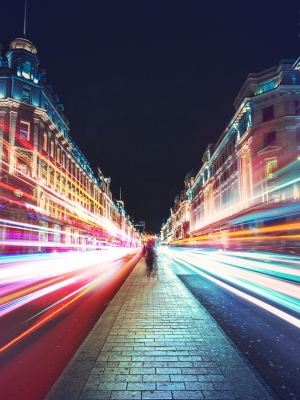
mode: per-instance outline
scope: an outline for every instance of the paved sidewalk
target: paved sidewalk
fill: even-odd
[[[110,304],[47,397],[46,400],[127,399],[235,399],[246,400],[251,399],[264,400],[272,399],[214,321],[167,266],[159,264],[159,276],[157,281],[146,282],[144,258],[138,264]]]

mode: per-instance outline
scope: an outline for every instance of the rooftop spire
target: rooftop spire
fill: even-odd
[[[26,38],[26,26],[27,10],[27,0],[25,0],[25,4],[24,17],[24,38]]]

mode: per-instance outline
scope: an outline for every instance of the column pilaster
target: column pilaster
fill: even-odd
[[[10,117],[9,142],[10,146],[9,151],[9,173],[12,174],[14,173],[14,168],[16,163],[15,156],[15,145],[16,129],[16,125],[17,117],[18,113],[14,111],[10,111]]]
[[[4,120],[6,112],[4,111],[0,111],[0,172],[2,168],[3,147],[4,133]]]
[[[32,169],[32,176],[33,178],[37,178],[38,177],[37,168],[37,160],[38,146],[39,128],[39,119],[35,118],[34,119],[34,129],[33,146],[34,144],[33,150]]]

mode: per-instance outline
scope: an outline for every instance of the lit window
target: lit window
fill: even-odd
[[[26,88],[23,88],[22,93],[22,99],[21,97],[22,102],[28,103],[29,105],[30,101],[30,90]]]
[[[22,121],[20,123],[20,138],[24,140],[29,140],[30,136],[30,130],[29,132],[30,124],[28,122]]]
[[[271,159],[266,161],[266,177],[267,179],[271,179],[274,178],[277,168],[277,159]]]
[[[23,174],[27,174],[27,164],[21,163],[19,163],[18,168],[19,171]]]
[[[293,196],[295,200],[298,199],[299,199],[299,191],[296,184],[295,183],[293,190]]]
[[[29,61],[26,61],[23,65],[22,76],[26,78],[26,79],[30,79],[31,71],[31,65]]]
[[[264,83],[263,86],[263,92],[266,92],[270,90],[274,89],[275,86],[274,81],[269,81],[271,82]]]
[[[297,84],[296,74],[292,74],[292,83],[293,85]]]
[[[47,151],[48,137],[47,133],[45,131],[44,135],[43,144],[43,150]]]
[[[65,169],[66,167],[66,156],[64,152],[62,155],[62,164]]]
[[[54,157],[54,141],[51,141],[50,153],[51,157],[55,158]]]
[[[59,146],[57,149],[57,160],[60,164],[61,158],[61,150]]]

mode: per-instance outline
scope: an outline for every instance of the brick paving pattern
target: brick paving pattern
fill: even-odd
[[[105,338],[97,359],[81,394],[79,400],[94,399],[214,399],[266,400],[272,398],[260,383],[212,319],[167,266],[160,263],[158,280],[146,282],[145,265],[142,258],[123,286],[107,308],[106,315],[115,315]],[[104,315],[99,322],[105,329],[106,320]],[[92,340],[97,340],[95,333]]]

